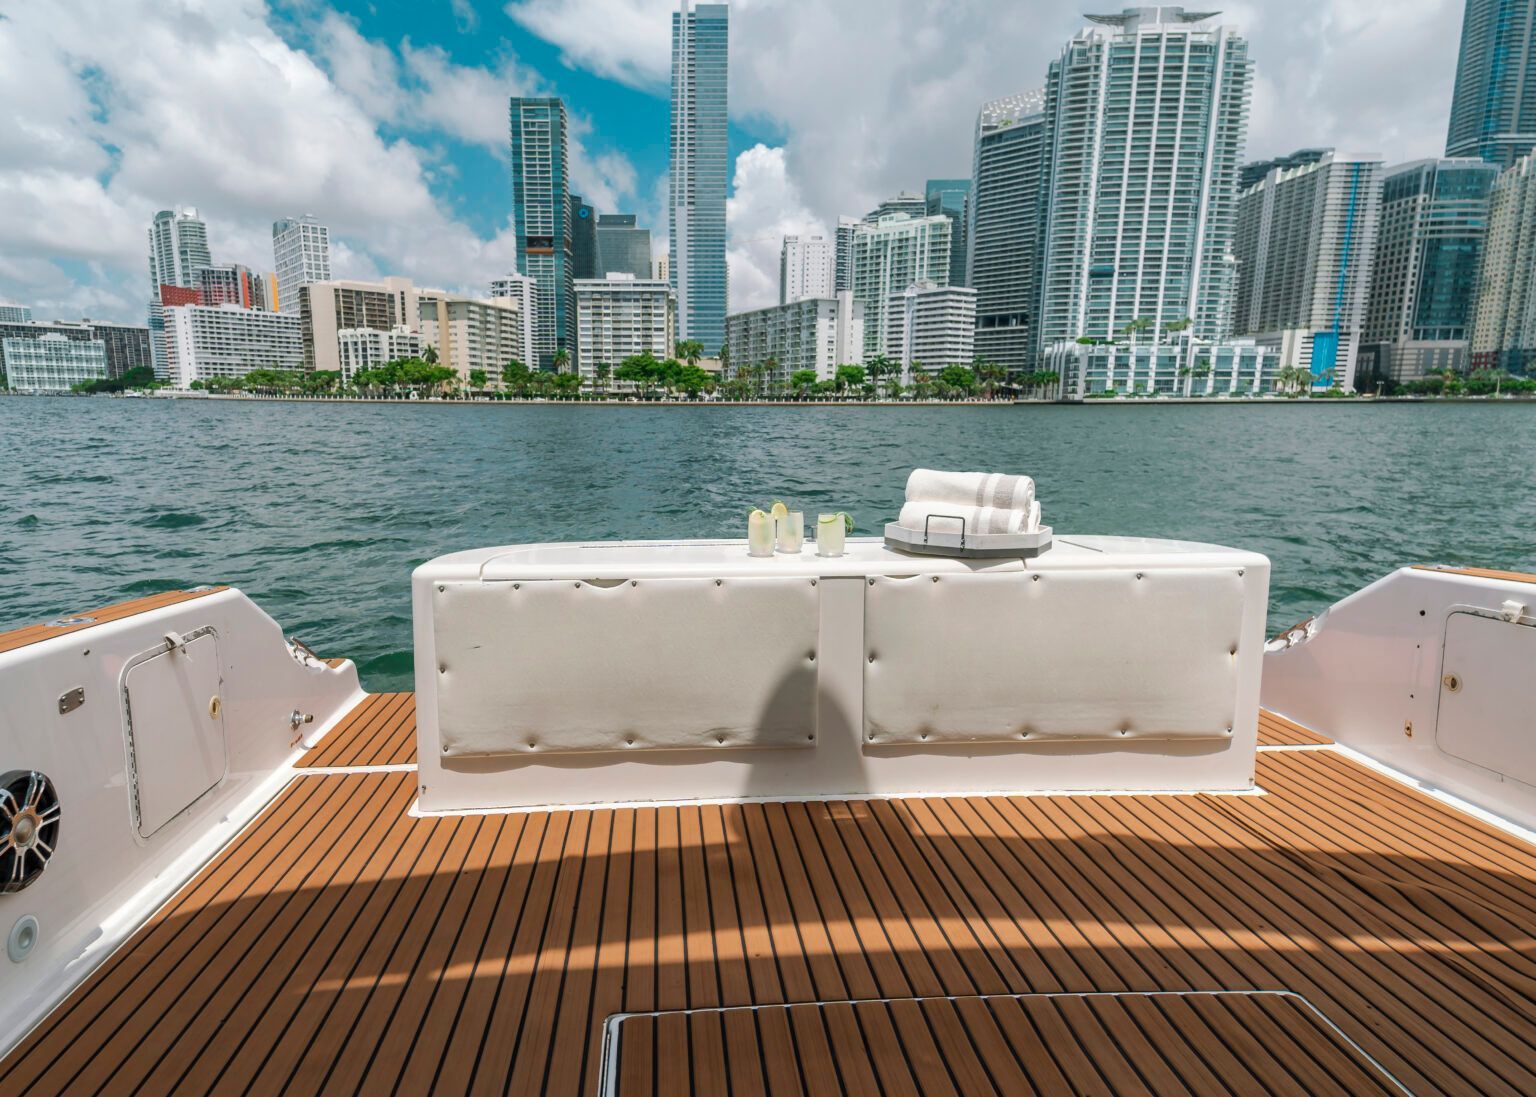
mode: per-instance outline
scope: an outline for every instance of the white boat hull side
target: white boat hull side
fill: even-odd
[[[0,653],[0,769],[45,772],[58,791],[62,815],[56,853],[47,867],[27,889],[0,896],[0,941],[28,914],[38,920],[37,945],[22,963],[0,954],[0,1049],[10,1046],[260,810],[293,774],[288,765],[298,753],[292,712],[313,716],[304,732],[318,731],[343,715],[362,697],[353,664],[333,668],[289,649],[279,625],[236,589],[228,589]],[[83,689],[83,704],[61,713],[60,697]],[[168,651],[168,632],[188,640],[186,650]],[[136,763],[130,764],[130,736],[137,731],[141,748]],[[135,813],[134,776],[142,793]]]
[[[1404,567],[1334,605],[1311,622],[1271,644],[1264,660],[1263,706],[1322,733],[1390,767],[1526,827],[1536,826],[1536,584],[1447,570]]]

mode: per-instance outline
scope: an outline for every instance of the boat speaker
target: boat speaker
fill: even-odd
[[[18,892],[32,884],[44,871],[56,851],[61,817],[61,808],[55,787],[46,775],[38,771],[18,770],[0,774],[0,893]]]

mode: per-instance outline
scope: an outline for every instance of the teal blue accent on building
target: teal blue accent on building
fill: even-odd
[[[1506,169],[1536,146],[1536,0],[1467,0],[1466,4],[1446,147],[1448,157],[1478,157]]]

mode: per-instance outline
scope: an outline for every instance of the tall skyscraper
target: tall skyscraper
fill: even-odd
[[[287,217],[274,222],[272,231],[274,260],[278,289],[277,310],[289,314],[298,314],[300,290],[303,286],[316,282],[330,281],[331,275],[328,228],[310,214],[299,217]]]
[[[677,294],[678,339],[702,342],[707,355],[716,355],[724,342],[728,292],[726,249],[726,199],[729,170],[727,99],[729,8],[725,3],[698,3],[682,0],[679,12],[673,14],[671,100],[670,223],[671,278]]]
[[[604,214],[599,217],[596,229],[596,242],[598,257],[596,279],[615,273],[632,275],[637,280],[645,281],[653,277],[650,230],[638,227],[636,214]]]
[[[1048,162],[1046,156],[1043,90],[1036,90],[985,103],[978,116],[974,151],[973,188],[970,201],[968,270],[963,283],[976,289],[975,355],[1016,372],[1033,368]]]
[[[599,254],[597,227],[599,219],[595,209],[580,196],[572,195],[570,199],[572,270],[574,279],[587,279],[601,277],[601,264]]]
[[[1374,377],[1403,382],[1449,368],[1463,373],[1468,367],[1468,345],[1478,276],[1487,229],[1490,192],[1499,172],[1498,166],[1475,159],[1427,159],[1397,166],[1385,172],[1376,259],[1364,327]]]
[[[149,260],[152,296],[157,296],[161,284],[195,289],[197,269],[212,264],[206,225],[195,208],[178,206],[173,210],[162,210],[156,213],[149,229]]]
[[[893,299],[898,299],[907,288],[918,283],[946,284],[950,265],[950,220],[945,216],[911,217],[903,213],[883,215],[874,225],[860,225],[854,240],[854,299],[864,306],[865,333],[863,349],[867,358],[887,354],[887,311]]]
[[[534,327],[539,369],[553,370],[557,350],[567,354],[566,369],[572,368],[575,348],[575,314],[573,304],[573,265],[568,166],[568,129],[565,105],[560,98],[511,98],[510,102],[510,129],[512,192],[518,271],[536,281],[538,311]]]
[[[972,179],[929,179],[925,186],[925,215],[945,215],[950,218],[952,230],[951,263],[949,284],[953,286],[967,285],[967,273],[969,208],[972,192]]]
[[[1281,368],[1304,368],[1312,373],[1314,387],[1352,389],[1376,247],[1380,208],[1382,162],[1378,156],[1344,155],[1330,150],[1320,160],[1294,167],[1276,167],[1239,197],[1234,253],[1239,266],[1233,330],[1279,350]]]
[[[835,296],[835,245],[820,235],[788,235],[783,238],[780,260],[780,305],[808,298],[829,298]]]
[[[853,249],[855,234],[861,223],[857,217],[839,216],[835,237],[834,286],[836,292],[851,292],[853,284]]]
[[[1172,391],[1193,345],[1225,338],[1231,330],[1232,249],[1239,164],[1245,136],[1252,72],[1245,40],[1212,13],[1167,6],[1126,9],[1122,14],[1088,15],[1091,25],[1072,38],[1048,71],[1045,116],[1051,163],[1040,328],[1043,347],[1128,337],[1122,347],[1102,342],[1094,352],[1077,355],[1079,390]]]
[[[1471,344],[1472,368],[1500,368],[1524,374],[1536,367],[1536,154],[1527,154],[1497,178],[1490,193],[1489,222],[1478,285]]]
[[[1461,42],[1446,147],[1447,157],[1477,157],[1505,168],[1536,147],[1536,0],[1466,0]]]
[[[154,371],[160,380],[172,380],[161,290],[162,285],[195,291],[198,269],[211,264],[206,225],[200,218],[195,207],[178,207],[173,210],[161,210],[156,213],[148,230],[149,254],[148,258],[151,281],[148,315]]]

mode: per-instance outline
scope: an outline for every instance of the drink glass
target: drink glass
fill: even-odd
[[[774,554],[775,534],[775,521],[769,514],[761,511],[755,511],[749,517],[748,543],[750,555],[756,557],[770,557]]]
[[[777,546],[779,552],[798,554],[802,551],[804,539],[804,512],[791,511],[785,516],[776,520]]]
[[[840,513],[819,513],[816,534],[817,555],[825,557],[841,556],[845,549],[845,515]]]

